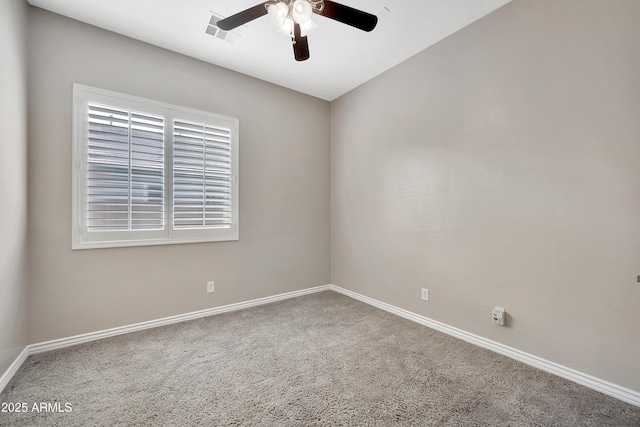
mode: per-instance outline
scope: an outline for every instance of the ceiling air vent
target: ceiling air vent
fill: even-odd
[[[241,33],[243,28],[242,26],[237,28],[232,31],[226,31],[222,30],[217,26],[217,22],[223,18],[221,16],[211,12],[212,14],[209,23],[205,32],[208,34],[231,43],[233,44],[241,37]]]

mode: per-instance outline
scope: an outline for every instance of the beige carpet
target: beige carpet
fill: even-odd
[[[235,426],[396,425],[441,426],[495,425],[506,426],[640,426],[640,407],[636,407],[395,316],[333,292],[324,292],[249,309],[116,337],[29,357],[0,396],[0,402],[26,403],[30,410],[25,413],[0,413],[0,425],[51,426]],[[33,412],[33,404],[47,403],[57,412]]]

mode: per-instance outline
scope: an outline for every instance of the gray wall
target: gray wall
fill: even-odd
[[[640,29],[640,3],[636,0],[515,0],[495,12],[331,103],[332,178],[331,242],[332,283],[632,389],[640,391],[640,285],[635,280],[640,271]],[[503,306],[509,314],[506,328],[490,323],[493,305]],[[420,301],[421,287],[430,289],[430,302]]]
[[[27,197],[27,97],[26,62],[26,34],[27,10],[26,1],[0,1],[0,178],[0,367],[0,375],[4,372],[28,343],[27,334],[25,261],[26,255]]]
[[[39,342],[292,291],[329,283],[329,148],[329,103],[93,27],[33,7],[30,11],[29,77],[30,185],[30,342]],[[240,118],[240,241],[228,242],[71,251],[71,175],[72,83],[79,83]],[[207,280],[216,280],[215,294],[205,294]]]

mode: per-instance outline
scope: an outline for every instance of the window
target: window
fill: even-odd
[[[73,213],[72,249],[238,240],[238,119],[231,118],[75,84],[74,88]]]

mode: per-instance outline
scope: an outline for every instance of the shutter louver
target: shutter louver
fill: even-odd
[[[87,194],[87,231],[156,230],[162,230],[164,226],[164,119],[158,116],[107,106],[89,103],[88,109]]]
[[[232,219],[231,204],[232,183],[231,166],[231,129],[219,126],[175,119],[173,135],[173,225],[175,229],[220,228],[230,228]]]

